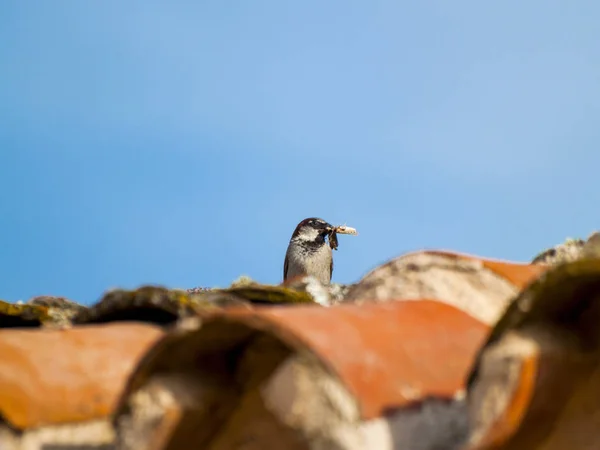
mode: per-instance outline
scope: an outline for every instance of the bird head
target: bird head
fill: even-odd
[[[301,221],[296,227],[290,240],[301,243],[310,243],[321,244],[325,242],[325,238],[334,228],[332,225],[320,218],[308,218]]]

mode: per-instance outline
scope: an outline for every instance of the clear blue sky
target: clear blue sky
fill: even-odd
[[[172,287],[225,286],[243,273],[268,284],[281,281],[284,251],[296,223],[309,215],[357,227],[359,237],[340,236],[333,281],[354,282],[373,267],[401,253],[421,248],[444,248],[522,262],[567,237],[584,237],[600,226],[599,172],[600,162],[600,1],[469,1],[231,1],[48,1],[4,0],[0,6],[0,296],[11,301],[42,294],[62,295],[86,303],[95,302],[106,288],[161,284]]]

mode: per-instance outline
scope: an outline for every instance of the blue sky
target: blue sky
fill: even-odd
[[[95,302],[107,288],[159,284],[172,287],[225,286],[243,273],[265,283],[280,283],[285,249],[296,222],[311,215],[358,228],[360,236],[340,236],[333,281],[353,282],[377,265],[401,253],[422,248],[443,248],[521,262],[568,237],[584,237],[600,226],[598,171],[600,164],[600,3],[591,0],[478,1],[266,1],[47,1],[5,0],[0,6],[0,218],[0,298],[12,301],[42,294],[63,295],[84,303]]]

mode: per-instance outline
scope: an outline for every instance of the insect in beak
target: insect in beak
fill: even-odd
[[[337,233],[344,234],[357,235],[358,233],[355,228],[349,227],[345,226],[336,226],[328,229],[328,236],[330,248],[337,251],[338,245]]]

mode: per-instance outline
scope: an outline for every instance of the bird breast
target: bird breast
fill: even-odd
[[[329,284],[331,279],[331,272],[332,250],[326,243],[315,249],[306,249],[298,244],[292,243],[288,248],[286,257],[288,258],[288,267],[287,278],[302,275],[310,275],[316,277],[322,284]]]

